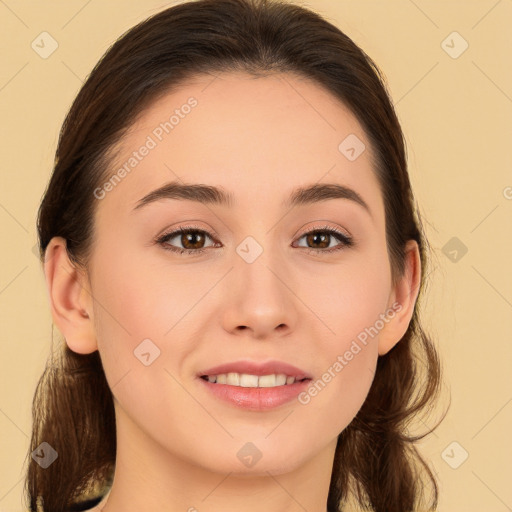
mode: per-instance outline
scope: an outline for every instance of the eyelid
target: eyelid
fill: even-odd
[[[336,232],[344,237],[348,239],[353,239],[352,235],[346,230],[343,229],[336,226],[332,226],[328,224],[324,224],[311,226],[311,223],[307,223],[305,228],[302,227],[299,231],[300,235],[296,236],[301,237],[310,233],[320,231],[332,231]],[[322,222],[328,222],[327,220]]]
[[[199,224],[194,223],[198,221],[190,220],[192,221],[186,221],[183,223],[178,223],[172,226],[165,229],[158,235],[154,238],[157,239],[169,235],[181,230],[194,231],[199,231],[204,232],[217,239],[217,235],[214,231]]]

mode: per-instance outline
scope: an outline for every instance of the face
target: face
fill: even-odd
[[[386,246],[384,205],[373,167],[369,141],[355,117],[340,102],[316,84],[287,73],[258,79],[245,74],[225,73],[216,77],[202,76],[159,99],[141,115],[120,144],[109,174],[96,192],[95,243],[88,276],[93,302],[93,321],[99,352],[115,401],[118,428],[134,439],[142,433],[159,451],[216,471],[245,473],[285,472],[335,444],[337,437],[361,408],[372,382],[378,355],[379,328],[390,307],[391,275]],[[219,365],[243,361],[262,363],[278,361],[292,365],[312,379],[296,385],[291,397],[284,399],[283,387],[261,389],[260,403],[255,389],[223,399],[211,387],[227,386],[221,383],[205,384],[204,372]],[[170,182],[214,186],[231,198],[230,202],[213,201],[213,195],[202,195],[202,202],[182,193],[140,202],[146,195]],[[332,192],[293,204],[289,203],[297,189],[328,184],[338,185],[353,190],[364,203]],[[263,456],[255,465],[241,464],[243,454]]]

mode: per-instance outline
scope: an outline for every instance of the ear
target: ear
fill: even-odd
[[[378,351],[379,355],[384,355],[398,343],[408,329],[413,313],[419,291],[419,287],[421,278],[421,261],[417,242],[413,240],[409,240],[406,245],[405,252],[405,265],[403,275],[395,286],[391,292],[386,315],[389,319],[380,333],[379,338]]]
[[[66,246],[66,240],[61,237],[53,237],[47,247],[45,253],[44,272],[53,320],[64,337],[69,348],[73,351],[80,354],[88,354],[98,349],[97,345],[93,319],[92,297],[84,271],[78,269],[69,259]]]

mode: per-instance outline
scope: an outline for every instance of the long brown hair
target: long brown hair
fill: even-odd
[[[338,512],[351,494],[362,507],[378,512],[405,512],[417,509],[424,494],[423,474],[432,486],[430,508],[437,508],[438,488],[434,475],[413,444],[434,429],[413,437],[406,428],[420,412],[431,411],[441,388],[441,365],[434,345],[421,327],[418,310],[427,274],[427,243],[410,186],[404,138],[381,72],[370,58],[345,34],[313,11],[281,0],[196,0],[169,7],[133,27],[115,42],[93,69],[71,107],[60,132],[53,173],[41,203],[37,223],[41,260],[53,236],[65,237],[70,260],[85,269],[92,250],[95,204],[94,190],[109,178],[110,151],[141,112],[160,96],[180,86],[191,76],[207,72],[242,71],[258,76],[279,72],[291,72],[315,81],[347,106],[360,122],[369,139],[376,158],[374,165],[385,204],[387,246],[394,284],[404,271],[404,247],[411,238],[418,243],[423,271],[417,303],[406,334],[387,354],[379,357],[374,380],[362,408],[338,438],[328,498],[328,512]],[[64,343],[52,354],[35,390],[33,405],[33,427],[25,489],[30,511],[65,512],[83,498],[110,486],[116,458],[116,436],[113,400],[97,350],[91,354],[76,354]],[[45,441],[58,452],[58,459],[45,470],[30,457],[30,453]]]

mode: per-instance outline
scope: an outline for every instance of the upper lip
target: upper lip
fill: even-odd
[[[198,377],[205,376],[210,376],[230,373],[249,374],[258,376],[274,374],[284,374],[288,376],[293,376],[297,380],[301,380],[305,378],[312,379],[310,374],[292,365],[282,361],[272,360],[263,362],[259,362],[247,360],[240,360],[215,366],[198,373]]]

